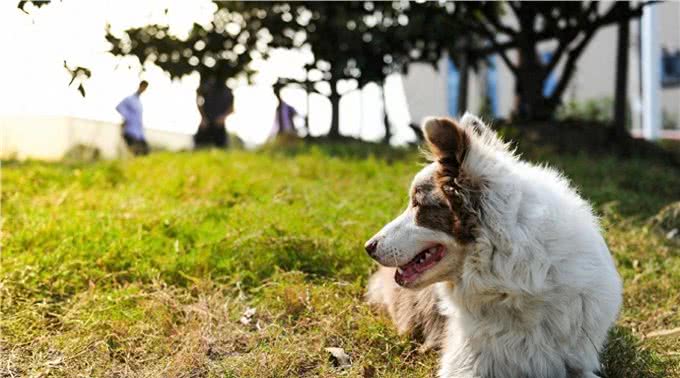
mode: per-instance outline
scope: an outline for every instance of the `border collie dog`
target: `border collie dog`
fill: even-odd
[[[562,175],[552,169],[524,162],[489,128],[475,116],[467,114],[459,121],[445,118],[428,118],[422,127],[432,161],[415,176],[410,191],[410,201],[406,210],[365,243],[366,250],[381,266],[370,280],[367,297],[370,302],[386,309],[401,333],[416,332],[424,338],[423,348],[437,347],[442,349],[439,377],[596,377],[600,366],[598,356],[610,328],[616,320],[622,301],[622,283],[591,208]]]

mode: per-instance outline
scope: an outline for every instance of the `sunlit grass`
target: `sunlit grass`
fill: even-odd
[[[88,164],[4,163],[2,171],[2,249],[0,280],[0,376],[44,374],[59,376],[213,376],[228,377],[335,376],[339,374],[323,348],[333,346],[343,347],[352,358],[352,367],[342,373],[347,376],[430,377],[437,369],[436,353],[419,354],[413,342],[396,334],[388,319],[370,309],[362,300],[364,285],[373,265],[361,248],[364,241],[405,206],[407,185],[422,161],[415,151],[393,151],[376,146],[323,144],[319,147],[291,146],[254,153],[238,151],[208,151],[178,154],[158,153],[139,159]],[[557,155],[547,150],[525,150],[526,157],[548,162],[564,170],[601,215],[607,239],[625,282],[625,307],[604,358],[607,376],[680,376],[680,339],[643,339],[652,330],[680,327],[680,253],[678,247],[648,229],[645,221],[667,203],[679,200],[680,176],[677,169],[656,161]],[[238,321],[249,306],[257,310],[249,325]]]

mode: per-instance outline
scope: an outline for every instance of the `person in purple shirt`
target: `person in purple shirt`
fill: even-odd
[[[143,109],[140,99],[140,95],[148,88],[148,81],[141,81],[136,92],[125,98],[116,106],[116,110],[120,113],[124,120],[122,125],[123,131],[123,138],[128,146],[135,155],[145,155],[150,151],[144,135],[142,120],[142,115]]]
[[[274,91],[279,103],[276,109],[276,112],[272,129],[270,133],[269,139],[274,139],[278,135],[287,135],[298,136],[294,120],[299,114],[296,109],[282,99],[281,94],[282,85],[275,85]]]
[[[280,100],[279,104],[277,108],[273,127],[270,136],[272,138],[282,134],[288,135],[292,135],[296,136],[297,132],[295,128],[294,118],[298,116],[297,110],[283,100]]]

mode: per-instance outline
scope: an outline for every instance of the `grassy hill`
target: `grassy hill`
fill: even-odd
[[[162,377],[264,377],[339,376],[324,347],[343,347],[353,363],[341,375],[355,377],[431,377],[437,369],[436,353],[418,353],[418,344],[396,334],[388,319],[365,305],[362,299],[366,279],[375,266],[362,250],[363,242],[405,207],[407,186],[422,160],[416,151],[388,150],[378,146],[321,144],[316,146],[295,145],[257,152],[209,151],[194,153],[157,153],[143,158],[110,162],[52,164],[4,162],[2,169],[2,246],[0,284],[0,377],[43,375],[59,376]],[[556,154],[550,150],[525,147],[525,157],[535,161],[545,161],[564,170],[601,214],[607,240],[625,282],[625,306],[604,356],[606,376],[647,377],[680,376],[680,338],[644,338],[651,331],[680,327],[680,254],[678,245],[651,231],[645,222],[667,203],[679,200],[680,174],[676,167],[654,160]],[[256,310],[253,316],[243,316],[248,309]]]

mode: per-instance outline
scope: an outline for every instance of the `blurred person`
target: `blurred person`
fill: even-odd
[[[120,113],[123,118],[123,122],[122,126],[123,132],[123,138],[130,149],[135,155],[146,155],[150,151],[144,135],[142,119],[143,111],[142,105],[140,99],[141,94],[144,93],[148,86],[148,82],[144,80],[139,83],[137,90],[131,95],[126,97],[116,106],[116,110]]]
[[[197,148],[213,145],[217,147],[228,147],[228,139],[225,127],[225,120],[233,111],[234,98],[231,90],[226,86],[225,82],[214,78],[210,78],[197,89],[197,106],[201,116],[201,122],[197,131],[194,137],[194,143]]]
[[[279,101],[275,114],[274,123],[270,134],[270,138],[274,138],[278,135],[288,135],[297,136],[297,133],[294,122],[295,117],[299,115],[296,109],[282,99],[280,92],[280,87],[275,89],[277,98]]]
[[[290,135],[297,135],[294,123],[294,119],[298,114],[297,110],[287,103],[285,101],[281,100],[278,105],[276,110],[276,114],[272,131],[272,136],[283,134]]]

